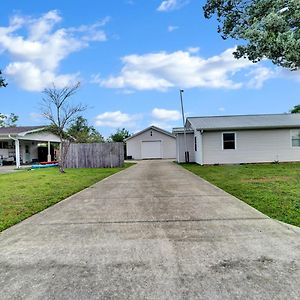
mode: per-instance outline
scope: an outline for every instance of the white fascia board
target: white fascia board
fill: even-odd
[[[19,133],[18,136],[24,136],[28,134],[37,132],[42,131],[46,129],[46,127],[41,127],[43,128],[40,128],[24,132]]]

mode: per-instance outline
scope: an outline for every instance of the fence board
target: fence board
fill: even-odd
[[[102,168],[119,167],[124,164],[124,143],[103,143],[81,144],[70,144],[65,164],[66,168]]]

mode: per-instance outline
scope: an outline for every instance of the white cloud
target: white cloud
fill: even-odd
[[[158,11],[162,12],[166,12],[174,10],[179,9],[185,5],[189,3],[189,1],[187,0],[164,0],[157,9]]]
[[[221,112],[224,112],[225,110],[225,108],[224,107],[220,107],[217,109]]]
[[[199,52],[200,50],[200,48],[198,47],[189,47],[187,50],[189,53],[194,54]]]
[[[113,112],[106,112],[98,115],[95,120],[95,125],[97,126],[110,127],[115,128],[126,127],[130,128],[136,126],[136,121],[140,119],[142,117],[139,115],[132,115],[125,113],[120,112],[122,111],[115,111]]]
[[[277,77],[282,78],[296,80],[294,81],[300,82],[300,70],[295,71],[291,71],[287,69],[279,68],[277,68],[275,72],[276,76]]]
[[[8,76],[12,76],[19,86],[25,90],[30,91],[39,91],[46,87],[50,84],[55,83],[56,87],[61,88],[71,83],[78,81],[79,73],[71,74],[64,74],[58,75],[51,71],[40,68],[32,63],[30,62],[15,62],[11,63],[6,67],[5,72]]]
[[[178,26],[174,26],[170,25],[169,27],[168,25],[168,32],[172,32],[180,28]]]
[[[206,59],[186,51],[178,51],[170,53],[164,52],[152,53],[141,55],[129,55],[122,58],[123,67],[118,75],[105,78],[97,77],[97,83],[104,87],[122,89],[149,90],[154,90],[165,91],[171,88],[202,88],[200,87],[214,88],[237,89],[242,87],[243,83],[233,81],[232,76],[242,70],[253,66],[253,63],[245,59],[236,60],[233,56],[234,49],[230,48],[220,54]]]
[[[300,70],[296,71],[290,71],[290,70],[279,67],[268,67],[262,66],[258,64],[256,68],[250,72],[249,72],[247,76],[251,78],[247,84],[248,88],[253,88],[258,89],[262,88],[264,84],[267,80],[274,79],[278,79],[293,80],[299,82],[300,82]]]
[[[101,28],[109,21],[109,17],[91,25],[83,25],[77,28],[55,28],[62,19],[57,10],[53,10],[46,13],[39,18],[35,18],[20,16],[13,16],[10,20],[8,27],[0,27],[0,49],[6,52],[10,55],[12,62],[3,70],[8,76],[12,76],[21,87],[30,91],[39,91],[48,86],[53,82],[56,83],[67,84],[79,75],[77,73],[73,74],[57,74],[58,68],[62,60],[66,59],[70,54],[89,46],[89,42],[96,41],[103,41],[107,40],[105,32]]]
[[[254,70],[249,73],[249,75],[251,78],[249,82],[248,83],[248,87],[257,89],[262,88],[264,83],[271,78],[273,78],[277,76],[276,71],[266,67],[260,67],[262,66],[258,67]]]
[[[181,117],[180,112],[176,110],[170,110],[159,108],[154,108],[152,111],[152,117],[159,120],[164,121],[176,121],[180,119]]]
[[[149,125],[150,126],[155,126],[162,129],[172,131],[172,129],[174,126],[168,123],[164,122],[160,122],[155,120],[155,121],[150,122]]]

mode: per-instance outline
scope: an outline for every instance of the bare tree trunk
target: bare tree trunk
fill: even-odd
[[[67,127],[77,114],[85,110],[86,106],[80,104],[76,105],[71,105],[68,102],[69,98],[73,96],[76,92],[80,86],[80,82],[60,89],[56,88],[54,84],[52,88],[47,88],[42,92],[47,96],[43,100],[41,110],[44,117],[51,122],[51,125],[60,138],[60,149],[59,170],[61,173],[65,173],[65,165],[66,159],[70,144],[70,141],[68,140],[68,136],[65,132]]]
[[[70,141],[61,139],[60,155],[59,168],[59,169],[61,173],[65,173],[65,168],[66,160],[68,152],[70,145]]]
[[[60,173],[65,173],[64,168],[63,157],[64,146],[63,144],[64,142],[61,136],[60,139],[60,148],[59,163],[59,169]]]

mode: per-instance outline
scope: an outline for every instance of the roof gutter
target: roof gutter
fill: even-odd
[[[8,137],[13,140],[15,141],[18,140],[16,137],[12,137],[11,134],[8,134]]]
[[[300,123],[299,125],[295,125],[277,126],[264,126],[246,127],[228,127],[210,128],[196,128],[197,131],[214,131],[233,130],[257,130],[280,129],[287,129],[300,128]]]
[[[23,136],[25,136],[27,134],[33,133],[41,131],[43,131],[47,128],[46,127],[42,127],[40,128],[24,132],[22,132],[18,135]]]

